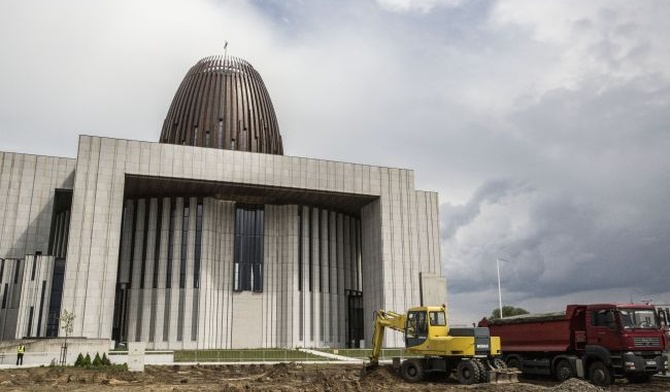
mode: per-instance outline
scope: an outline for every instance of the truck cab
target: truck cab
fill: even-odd
[[[665,371],[667,360],[663,353],[667,345],[666,336],[662,331],[659,317],[654,308],[646,305],[624,304],[620,305],[608,304],[586,306],[586,340],[585,351],[588,357],[598,358],[612,365],[615,375],[621,376],[625,374],[632,381],[644,381],[657,372]]]

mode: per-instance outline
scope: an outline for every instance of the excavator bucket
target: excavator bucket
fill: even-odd
[[[498,359],[493,360],[488,362],[488,367],[489,383],[497,384],[508,383],[519,383],[518,376],[521,372],[515,368],[508,368],[502,360]]]
[[[510,369],[508,370],[489,370],[489,383],[495,384],[512,383],[519,383],[518,376],[521,372],[516,370]]]
[[[362,378],[371,373],[375,371],[378,367],[378,365],[376,364],[366,364],[366,366],[365,364],[361,370],[360,375],[361,379]]]
[[[362,378],[378,369],[379,365],[378,360],[377,360],[372,359],[369,363],[364,364],[363,368],[361,369],[360,376]]]

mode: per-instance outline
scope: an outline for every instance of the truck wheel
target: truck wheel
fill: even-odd
[[[401,366],[401,374],[402,378],[411,383],[417,382],[422,380],[424,375],[424,370],[423,365],[420,360],[414,359],[410,359],[404,361]]]
[[[589,379],[594,385],[599,386],[608,386],[613,382],[613,378],[611,372],[608,367],[603,364],[603,363],[598,361],[592,364],[589,369]]]
[[[575,373],[569,361],[565,359],[558,361],[555,368],[555,375],[557,380],[561,382],[567,381],[569,379],[575,377]]]
[[[480,379],[480,369],[474,361],[470,360],[463,360],[458,364],[457,369],[457,377],[460,384],[467,385],[473,384],[477,383]]]

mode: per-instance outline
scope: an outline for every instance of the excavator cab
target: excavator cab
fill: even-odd
[[[439,336],[446,337],[448,330],[444,308],[435,309],[431,309],[423,308],[413,308],[408,311],[405,329],[405,344],[407,348],[418,346],[424,343],[431,337],[437,337]]]

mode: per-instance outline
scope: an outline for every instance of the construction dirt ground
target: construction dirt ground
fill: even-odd
[[[521,379],[521,383],[509,384],[493,384],[459,385],[455,379],[436,378],[413,384],[403,381],[390,366],[381,366],[361,378],[361,365],[280,363],[256,365],[184,365],[146,366],[144,372],[131,372],[111,369],[107,370],[98,370],[70,367],[31,367],[0,370],[0,391],[41,391],[45,390],[66,391],[282,391],[290,392],[301,391],[333,391],[337,392],[354,391],[447,391],[536,392],[547,391],[564,392],[568,391],[581,392],[599,391],[603,390],[584,381],[573,379],[560,383],[544,379]],[[670,391],[670,378],[656,377],[649,384],[629,384],[619,380],[605,391]]]

